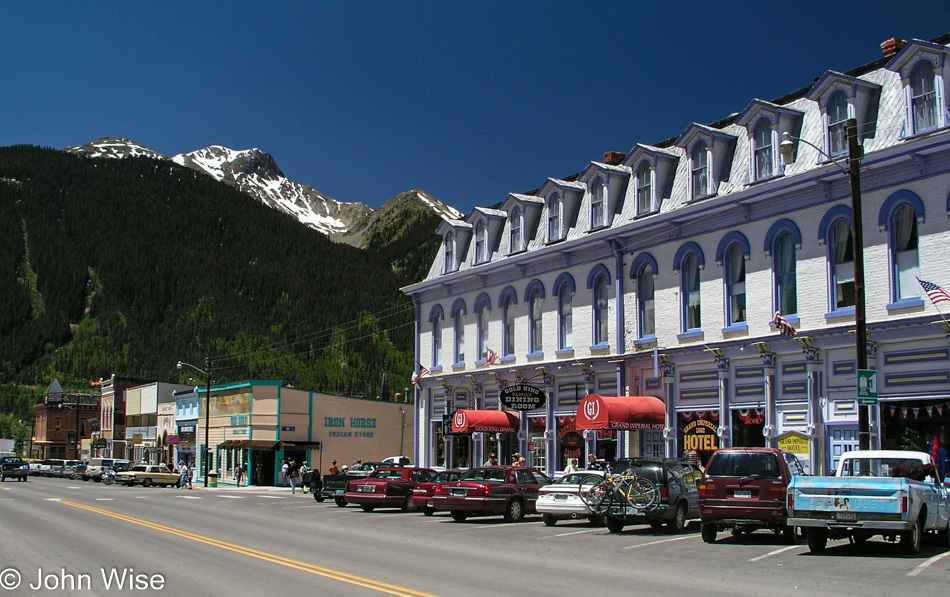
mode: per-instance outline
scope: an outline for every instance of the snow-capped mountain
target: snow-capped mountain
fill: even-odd
[[[220,146],[212,146],[207,148],[173,156],[172,161],[203,173],[236,188],[270,206],[292,216],[302,223],[331,237],[347,237],[347,242],[357,241],[370,220],[373,210],[363,203],[345,203],[330,198],[309,186],[287,179],[271,155],[258,149],[236,151]],[[87,157],[103,157],[116,158],[145,156],[155,159],[170,159],[165,156],[124,138],[102,138],[86,145],[66,147],[66,151]],[[444,218],[461,218],[460,212],[420,191],[414,191],[422,202]]]

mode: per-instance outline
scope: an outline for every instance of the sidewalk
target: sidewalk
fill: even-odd
[[[243,491],[285,493],[292,496],[290,487],[254,485],[243,485],[238,487],[233,483],[223,483],[219,482],[217,487],[204,487],[203,480],[198,480],[193,483],[193,489],[205,491]],[[305,489],[298,486],[295,495],[304,495],[309,496]]]

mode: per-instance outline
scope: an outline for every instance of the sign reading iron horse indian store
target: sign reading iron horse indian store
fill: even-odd
[[[545,405],[545,395],[543,391],[533,386],[521,384],[517,384],[503,389],[500,394],[500,399],[503,405],[513,410],[526,411],[534,410]]]

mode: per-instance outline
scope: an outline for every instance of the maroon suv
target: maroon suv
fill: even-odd
[[[804,474],[803,468],[795,455],[781,450],[768,448],[724,448],[715,452],[707,464],[699,489],[699,512],[702,524],[702,539],[708,543],[714,543],[719,530],[731,529],[735,535],[764,528],[780,533],[789,542],[795,541],[795,528],[787,526],[786,491],[791,477]]]

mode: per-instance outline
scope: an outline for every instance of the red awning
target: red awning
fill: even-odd
[[[658,398],[647,396],[604,397],[594,394],[585,397],[578,406],[576,421],[578,429],[598,429],[629,430],[633,429],[662,430],[665,425],[665,403]]]
[[[520,425],[520,419],[516,413],[509,411],[487,410],[466,410],[460,409],[455,412],[452,419],[452,432],[457,433],[484,432],[493,433],[517,432]]]

